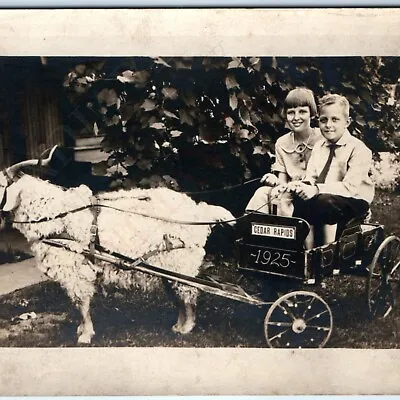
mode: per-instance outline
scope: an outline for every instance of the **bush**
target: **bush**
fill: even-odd
[[[182,190],[202,190],[236,184],[247,179],[260,176],[269,170],[276,139],[285,132],[283,116],[283,101],[289,90],[297,86],[305,86],[313,90],[317,97],[333,92],[345,95],[351,103],[351,114],[353,121],[349,129],[375,152],[396,148],[399,134],[400,112],[399,93],[397,84],[400,67],[400,60],[396,57],[304,57],[298,58],[278,57],[192,57],[158,58],[137,57],[129,59],[108,59],[107,63],[81,64],[68,74],[64,84],[73,106],[80,111],[81,130],[95,129],[105,136],[103,147],[110,155],[107,163],[103,164],[104,172],[113,170],[114,187],[148,186],[166,184],[165,176],[174,178]],[[74,130],[80,124],[75,121]]]
[[[374,160],[373,167],[373,174],[372,176],[376,186],[376,188],[384,190],[393,191],[399,187],[400,183],[400,153],[381,152],[377,154]]]

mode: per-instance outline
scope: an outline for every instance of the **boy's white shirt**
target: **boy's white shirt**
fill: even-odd
[[[372,165],[372,153],[363,142],[351,135],[347,128],[342,137],[336,143],[337,147],[335,151],[335,155],[333,159],[324,183],[317,184],[320,193],[334,194],[364,200],[371,204],[374,196],[374,184],[369,176]],[[329,156],[330,150],[328,146],[330,143],[327,139],[322,139],[314,145],[308,165],[305,180],[314,183],[324,167]]]

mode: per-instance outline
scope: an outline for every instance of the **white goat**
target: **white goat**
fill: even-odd
[[[58,186],[26,174],[16,180],[16,171],[21,167],[20,163],[6,170],[0,176],[0,202],[3,197],[3,211],[12,212],[13,226],[27,238],[35,255],[39,269],[52,279],[60,283],[82,314],[82,321],[77,330],[79,343],[90,343],[94,333],[90,312],[91,299],[100,285],[115,285],[123,289],[138,288],[144,290],[152,290],[162,282],[161,278],[136,271],[124,271],[112,264],[93,260],[81,253],[88,248],[91,237],[90,231],[94,218],[90,205],[93,198],[92,193],[87,186],[67,189]],[[148,263],[169,270],[178,272],[192,277],[197,275],[205,254],[204,246],[211,229],[210,225],[193,225],[170,222],[166,220],[173,218],[182,221],[212,221],[233,220],[232,214],[223,208],[202,203],[197,204],[186,195],[166,188],[134,189],[96,195],[99,206],[109,206],[110,208],[100,207],[100,212],[97,218],[98,234],[100,245],[108,250],[134,258],[153,252],[147,260]],[[174,282],[172,286],[180,304],[177,323],[172,328],[174,332],[184,334],[190,332],[195,324],[195,306],[198,292],[196,288]],[[42,239],[53,237],[62,234],[68,236],[69,240],[62,240],[70,250],[54,247],[44,243]],[[33,163],[33,159],[21,164]],[[142,213],[153,217],[137,215]],[[82,208],[76,212],[67,212]],[[43,222],[31,223],[39,220]]]

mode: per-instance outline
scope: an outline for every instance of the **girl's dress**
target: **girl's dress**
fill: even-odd
[[[278,139],[275,145],[275,161],[271,168],[272,172],[280,173],[278,172],[286,173],[288,177],[288,182],[293,181],[301,180],[305,178],[307,165],[313,148],[315,143],[323,138],[319,128],[313,128],[312,132],[306,141],[296,144],[294,138],[294,132],[289,132]],[[267,213],[273,213],[272,205],[276,203],[278,215],[292,215],[292,200],[289,192],[279,193],[279,188],[272,188],[268,186],[263,186],[256,191],[246,207],[246,211],[257,211]]]

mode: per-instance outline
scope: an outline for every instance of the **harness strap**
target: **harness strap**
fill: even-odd
[[[267,195],[268,209],[268,213],[271,214],[272,214],[272,206],[271,201],[272,203],[272,198],[271,191],[268,191]]]
[[[89,245],[90,258],[91,258],[94,263],[95,258],[95,254],[96,246],[99,245],[98,224],[98,216],[100,212],[99,201],[99,199],[95,196],[91,196],[90,200],[91,202],[91,207],[90,209],[92,213],[93,217],[92,226],[91,224],[90,233],[91,235]]]

